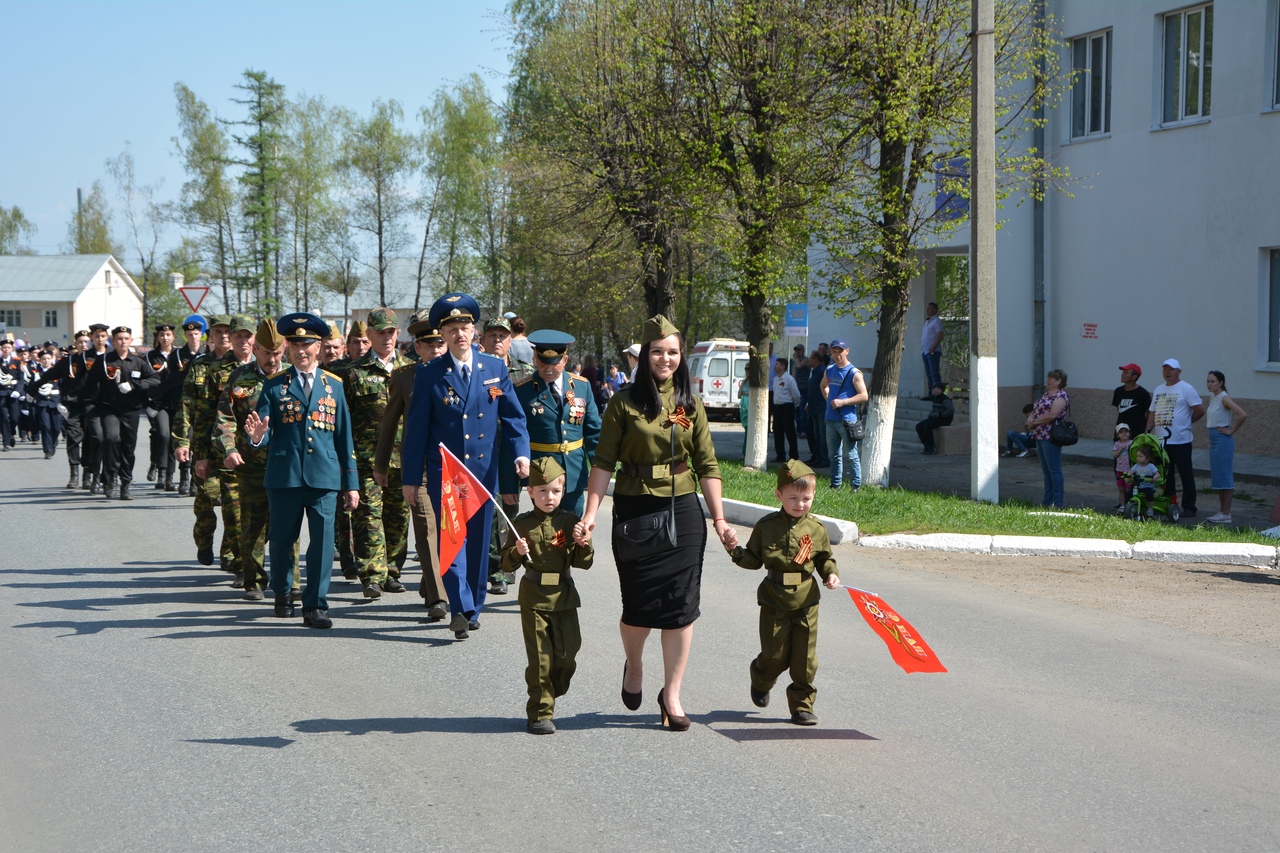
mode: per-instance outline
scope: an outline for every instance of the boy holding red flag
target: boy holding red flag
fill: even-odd
[[[824,525],[810,514],[815,495],[816,475],[810,467],[795,459],[778,468],[776,495],[782,509],[758,520],[746,546],[735,546],[729,553],[734,563],[747,570],[765,568],[768,574],[757,590],[761,652],[750,665],[751,699],[757,707],[767,707],[771,688],[782,673],[789,669],[793,683],[786,689],[792,724],[813,727],[818,721],[814,713],[818,607],[820,591],[812,576],[816,572],[829,590],[839,585],[836,564]]]

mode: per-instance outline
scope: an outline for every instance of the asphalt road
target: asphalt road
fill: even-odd
[[[594,569],[580,575],[584,645],[572,691],[559,701],[556,736],[535,738],[523,732],[524,657],[514,596],[494,599],[472,639],[456,643],[442,624],[427,625],[415,593],[362,605],[357,584],[333,583],[333,631],[314,632],[272,617],[270,605],[244,603],[223,575],[194,562],[189,501],[143,488],[130,505],[64,490],[66,467],[26,448],[0,457],[0,642],[7,676],[0,697],[0,851],[583,850],[1241,850],[1280,850],[1280,745],[1274,711],[1280,692],[1280,650],[1238,637],[1222,638],[939,573],[839,545],[842,580],[882,594],[911,620],[949,668],[947,675],[906,675],[841,594],[823,594],[816,729],[790,726],[781,686],[765,711],[749,704],[746,668],[756,648],[755,575],[740,571],[718,550],[710,552],[684,700],[695,726],[683,735],[657,726],[658,650],[651,641],[642,712],[627,712],[620,703],[619,598],[607,544]]]

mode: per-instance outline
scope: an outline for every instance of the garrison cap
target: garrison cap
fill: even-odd
[[[799,460],[793,459],[778,468],[777,475],[777,489],[780,490],[806,476],[816,476],[813,469]]]
[[[398,319],[395,313],[390,308],[380,307],[375,309],[370,313],[366,322],[366,328],[371,330],[382,331],[398,328]]]
[[[154,326],[154,331],[157,333],[164,331],[169,331],[171,332],[175,330],[175,325],[170,323],[161,323]]]
[[[103,323],[94,323],[89,326],[90,333],[95,332],[103,331],[110,332],[110,327]]]
[[[294,312],[283,316],[277,321],[277,328],[283,337],[292,342],[320,341],[329,334],[329,325],[316,316],[307,312]]]
[[[367,331],[368,327],[366,321],[354,321],[349,324],[347,334],[347,338],[362,338],[367,337]]]
[[[201,316],[197,314],[193,314],[186,317],[181,324],[184,331],[198,330],[203,333],[207,331],[208,327],[207,321]]]
[[[503,329],[509,333],[512,332],[510,320],[504,317],[495,317],[488,320],[485,324],[483,330],[485,332],[495,328]]]
[[[530,462],[529,486],[543,486],[565,475],[565,469],[552,457],[548,456],[536,459]]]
[[[663,315],[656,315],[643,322],[641,344],[647,344],[678,333],[680,331]]]
[[[251,317],[241,314],[236,314],[229,318],[229,324],[232,334],[243,331],[254,332],[255,328]]]
[[[257,344],[269,350],[274,350],[278,348],[285,342],[276,325],[273,321],[268,318],[263,320],[259,325],[255,334],[255,340]]]
[[[132,335],[132,330],[129,326],[120,325],[110,330],[110,333],[113,337],[118,334],[123,333]]]
[[[450,322],[475,322],[480,314],[479,306],[475,299],[464,293],[451,293],[443,296],[432,305],[429,316],[432,326],[438,329]]]
[[[336,323],[327,323],[328,332],[324,340],[345,340],[341,330]]]
[[[534,350],[537,360],[543,363],[550,364],[557,364],[563,359],[568,348],[576,339],[571,335],[554,329],[542,329],[529,336],[529,340]]]

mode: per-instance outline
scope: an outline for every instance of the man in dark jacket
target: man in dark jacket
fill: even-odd
[[[952,400],[945,395],[945,388],[940,385],[934,385],[931,389],[931,396],[932,406],[929,416],[917,423],[916,428],[917,433],[924,447],[923,455],[936,455],[936,450],[933,432],[938,427],[950,425],[954,417],[954,406]]]

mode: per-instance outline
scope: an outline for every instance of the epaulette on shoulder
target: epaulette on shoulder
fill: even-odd
[[[393,369],[392,373],[395,374],[416,370],[422,364],[419,362],[412,362],[400,366]]]
[[[343,378],[337,374],[329,371],[322,368],[321,371],[323,374],[331,378],[339,383],[343,383]]]
[[[526,384],[530,382],[535,378],[535,374],[528,374],[524,376],[519,380],[513,383],[514,387],[521,387]]]
[[[289,368],[285,368],[267,377],[269,380],[273,380],[286,374],[289,370]]]
[[[569,371],[568,375],[573,379],[585,382],[590,382],[585,377]]]

